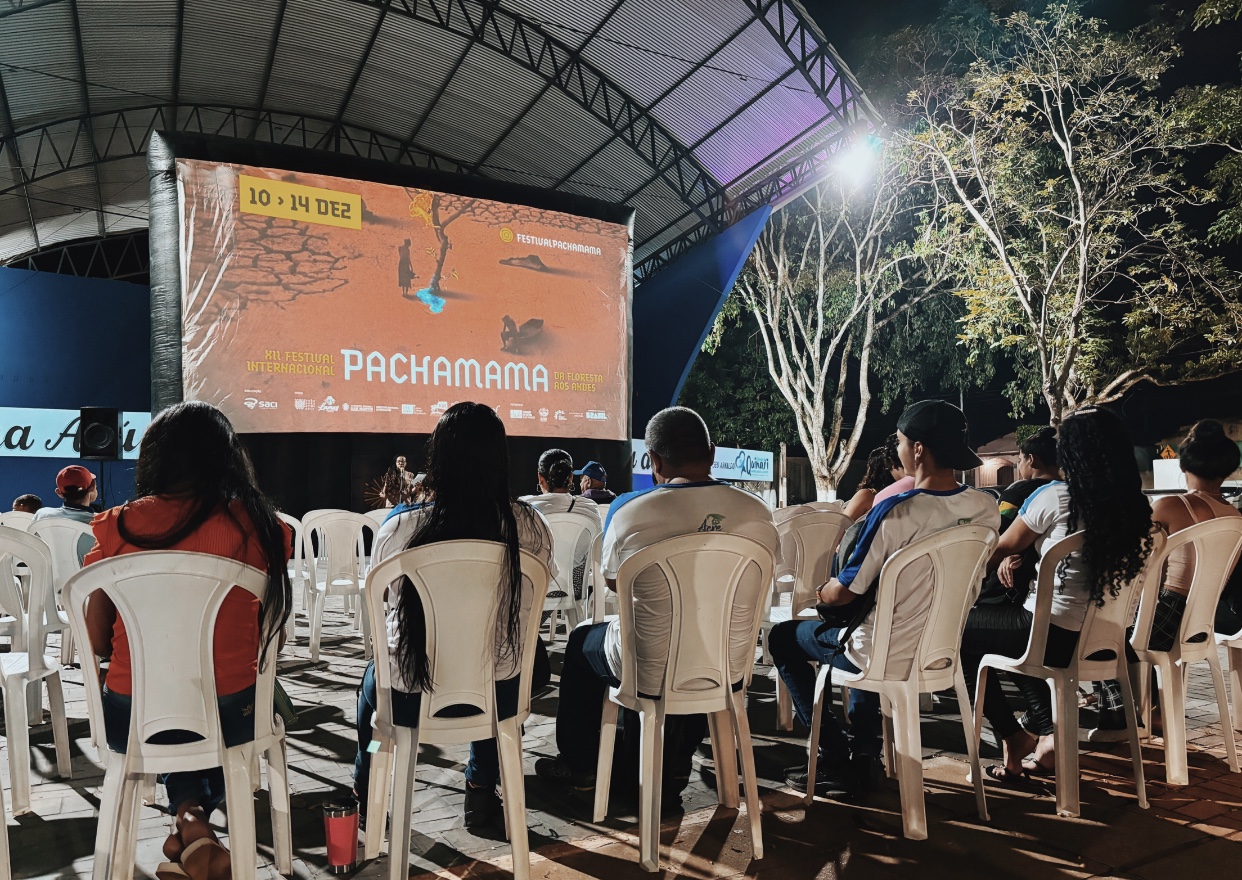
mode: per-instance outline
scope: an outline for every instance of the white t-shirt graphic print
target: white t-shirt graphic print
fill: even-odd
[[[715,481],[669,484],[619,496],[611,505],[603,543],[602,567],[605,578],[615,579],[621,564],[635,553],[665,539],[702,532],[721,532],[750,538],[769,548],[779,560],[779,540],[768,506],[757,497],[730,484]],[[661,692],[667,643],[671,630],[671,600],[667,582],[658,568],[651,568],[634,585],[634,625],[641,641],[652,646],[652,658],[638,657],[639,692],[656,696]],[[753,661],[753,649],[747,630],[731,633],[730,648],[731,673],[736,681]],[[621,667],[620,621],[611,621],[604,646],[612,673],[619,678]],[[753,602],[756,591],[770,588],[749,575],[738,588],[738,603]]]

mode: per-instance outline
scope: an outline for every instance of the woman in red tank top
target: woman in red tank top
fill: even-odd
[[[241,561],[268,573],[268,586],[261,604],[250,592],[234,587],[221,606],[214,636],[214,658],[221,730],[227,747],[247,742],[254,737],[254,694],[259,646],[281,637],[292,599],[286,564],[291,551],[291,535],[257,485],[251,462],[227,418],[214,406],[190,401],[165,409],[150,425],[142,441],[135,473],[135,500],[97,515],[91,523],[97,541],[84,564],[142,550],[177,550],[209,553]],[[169,860],[156,871],[159,877],[221,878],[230,875],[229,855],[213,834],[207,819],[224,798],[224,777],[221,767],[209,770],[166,774],[163,778],[178,828],[165,842],[164,853]],[[110,749],[124,753],[128,742],[132,691],[129,644],[124,625],[110,599],[101,591],[90,598],[86,614],[91,646],[97,655],[111,659],[103,692],[106,735]],[[167,742],[179,742],[180,730],[158,734]]]

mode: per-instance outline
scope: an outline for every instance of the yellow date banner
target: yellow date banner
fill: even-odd
[[[327,189],[278,181],[241,174],[239,178],[239,192],[241,212],[344,228],[361,229],[362,201],[360,195]]]

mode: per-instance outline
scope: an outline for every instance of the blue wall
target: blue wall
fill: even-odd
[[[150,312],[148,287],[136,284],[0,268],[0,321],[4,342],[0,347],[0,407],[76,409],[82,406],[112,406],[128,412],[150,412]],[[67,458],[33,458],[0,454],[0,507],[7,510],[15,496],[32,491],[52,506],[60,503],[54,494],[56,473],[68,464],[82,463],[100,476],[105,505],[120,503],[132,494],[134,461],[88,462]]]
[[[701,347],[771,213],[771,209],[766,207],[753,213],[718,235],[702,243],[646,280],[635,290],[633,306],[633,361],[634,367],[632,424],[634,437],[642,437],[648,420],[659,410],[675,404]]]

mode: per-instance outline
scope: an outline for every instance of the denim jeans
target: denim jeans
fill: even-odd
[[[610,669],[604,649],[608,623],[575,627],[568,639],[562,668],[556,722],[557,751],[575,773],[594,776],[597,765],[601,733],[603,701],[610,687],[620,687],[620,682]],[[708,733],[707,717],[701,715],[667,716],[665,724],[664,753],[666,789],[669,793],[681,791],[691,772],[693,755]],[[623,709],[620,714],[620,727],[632,732],[638,729],[637,714]],[[627,758],[625,743],[638,742],[632,735],[623,743],[622,760]]]
[[[184,803],[191,802],[201,806],[208,816],[225,800],[225,781],[222,767],[203,770],[181,771],[161,775],[160,780],[166,787],[169,799],[169,812],[175,814]],[[218,710],[224,743],[229,748],[254,740],[255,686],[234,694],[218,697]],[[130,729],[132,700],[130,696],[111,692],[104,686],[102,703],[107,743],[112,751],[124,754],[127,750]],[[177,744],[202,740],[197,734],[182,730],[167,730],[153,735],[148,741],[153,744]]]
[[[795,713],[800,721],[809,728],[813,718],[816,665],[831,661],[834,667],[850,672],[861,671],[838,649],[843,630],[818,620],[805,621],[787,621],[774,626],[769,635],[769,653],[790,694]],[[881,750],[882,736],[882,719],[878,693],[851,688],[848,712],[851,724],[849,736],[843,730],[834,712],[827,706],[821,714],[819,749],[820,758],[830,765],[841,765],[852,755],[878,756]]]
[[[366,667],[360,687],[356,723],[358,746],[354,769],[354,788],[364,811],[368,791],[371,756],[368,747],[372,739],[371,719],[378,703],[373,660]],[[499,783],[499,760],[495,739],[471,742],[469,758],[464,776],[475,787],[493,788]],[[393,724],[403,727],[417,727],[422,693],[407,693],[393,689],[392,694]],[[502,720],[516,715],[520,693],[519,677],[495,682],[498,716]],[[537,641],[530,690],[538,690],[550,682],[550,666],[545,646],[541,639]],[[461,706],[462,711],[454,711],[459,707],[447,707],[441,714],[446,717],[461,717],[473,712]]]

